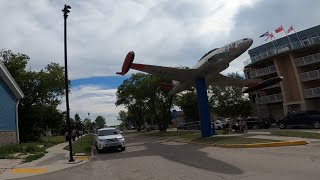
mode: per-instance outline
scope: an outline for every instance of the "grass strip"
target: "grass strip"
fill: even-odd
[[[40,153],[32,154],[30,155],[25,158],[23,162],[25,163],[28,162],[32,162],[30,161],[36,160],[44,156],[45,154],[45,152],[38,152]]]
[[[91,155],[91,151],[93,142],[93,135],[89,134],[85,136],[76,141],[72,144],[72,148],[73,154],[78,153],[85,153],[87,155]],[[67,146],[63,149],[68,150],[69,150],[69,146]]]
[[[272,131],[271,134],[272,135],[284,136],[293,137],[307,138],[316,139],[320,139],[320,133],[311,132],[295,131],[292,130],[288,131],[283,130],[281,131]]]
[[[266,139],[250,138],[246,138],[250,136],[246,134],[238,136],[217,136],[205,137],[201,137],[200,131],[179,131],[163,132],[159,132],[153,131],[155,132],[143,132],[139,133],[138,131],[137,133],[131,132],[127,134],[132,135],[132,134],[136,135],[152,137],[158,137],[164,139],[178,140],[189,142],[196,142],[210,144],[222,145],[223,144],[245,144],[264,143],[275,142],[279,142],[278,140]],[[222,135],[222,131],[217,131],[215,132]]]

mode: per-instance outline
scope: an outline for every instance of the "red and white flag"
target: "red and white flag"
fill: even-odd
[[[291,25],[287,31],[287,33],[289,33],[294,30],[293,26]]]
[[[267,41],[270,37],[271,41],[274,36],[272,32],[270,34],[269,32],[267,39],[264,40]]]
[[[273,33],[270,33],[269,36],[271,39],[274,37]]]
[[[276,29],[275,32],[278,33],[284,30],[282,25]]]

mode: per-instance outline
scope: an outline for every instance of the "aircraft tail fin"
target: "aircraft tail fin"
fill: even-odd
[[[116,74],[124,76],[122,75],[124,75],[128,72],[131,67],[133,61],[135,56],[135,53],[132,51],[130,51],[126,56],[122,67],[122,71],[120,72],[116,72]]]

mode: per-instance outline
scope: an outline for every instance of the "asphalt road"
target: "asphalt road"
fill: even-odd
[[[55,172],[26,178],[22,180],[75,180],[108,179],[108,180],[161,179],[169,180],[174,179],[193,179],[197,180],[214,179],[243,179],[262,180],[279,179],[283,180],[306,179],[311,180],[320,178],[320,143],[310,144],[306,146],[267,148],[245,149],[227,149],[197,145],[186,144],[174,142],[165,142],[155,138],[127,137],[127,150],[124,152],[119,152],[113,151],[100,154],[96,154],[92,161],[75,167]]]

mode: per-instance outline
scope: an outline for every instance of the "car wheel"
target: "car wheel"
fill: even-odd
[[[126,148],[125,147],[121,147],[121,151],[125,151]]]
[[[279,126],[280,129],[285,129],[286,127],[286,125],[282,123],[280,123]]]
[[[258,129],[259,127],[259,126],[255,124],[254,126],[253,124],[253,129]]]
[[[97,148],[96,147],[97,153],[102,153],[102,150]]]
[[[319,129],[320,127],[320,122],[319,121],[315,121],[314,123],[313,121],[313,127],[317,129]]]

